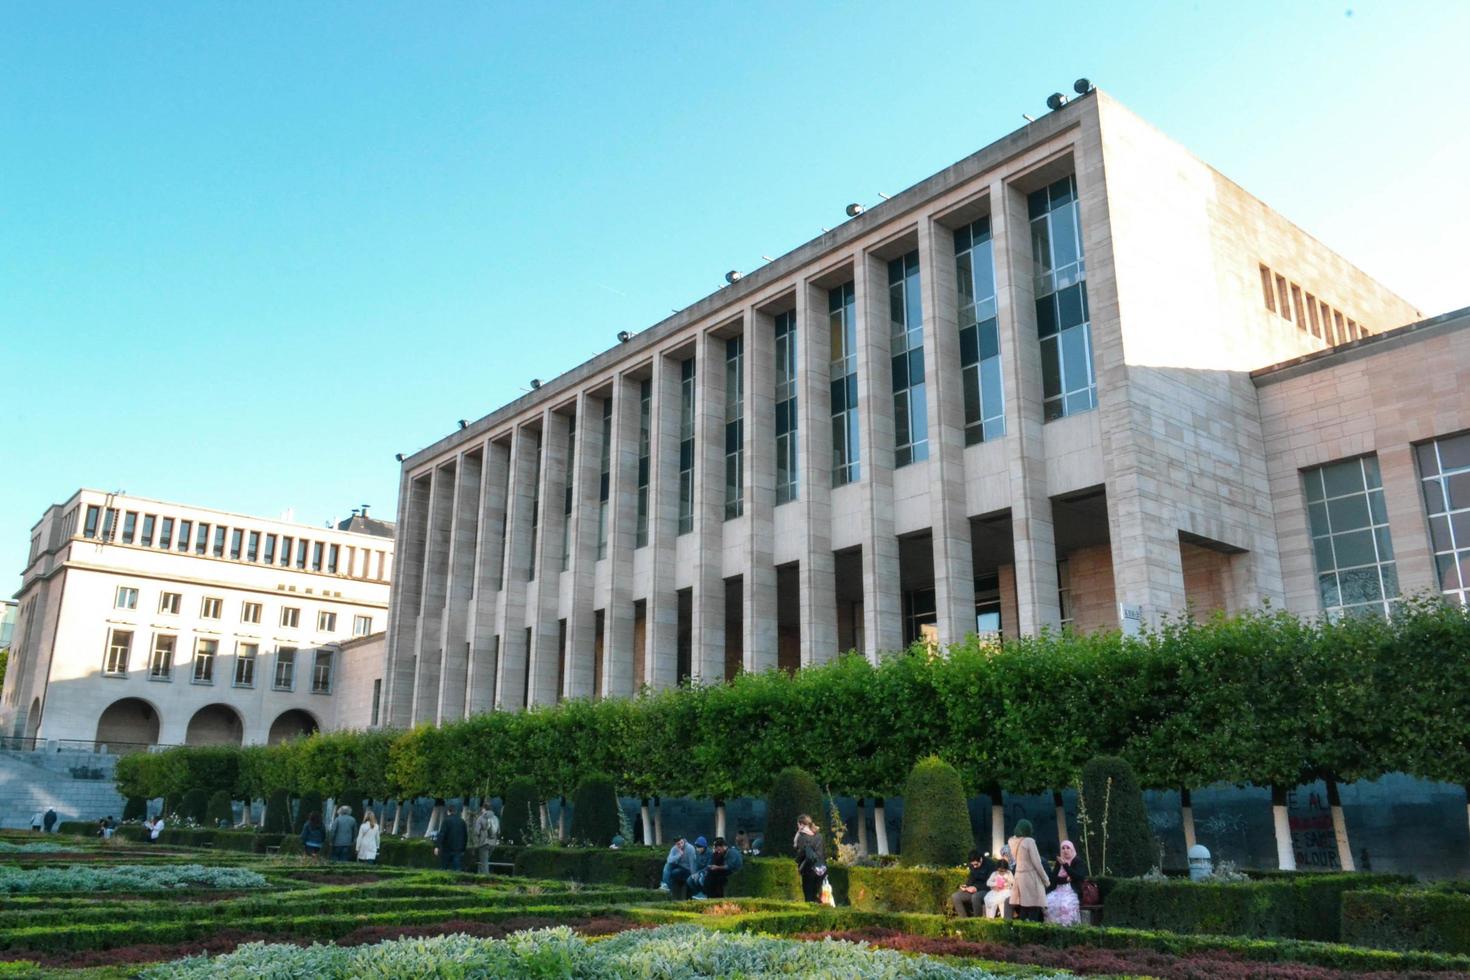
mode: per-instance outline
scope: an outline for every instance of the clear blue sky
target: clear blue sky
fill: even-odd
[[[64,3],[10,1],[0,14],[0,593],[16,587],[34,520],[81,484],[252,513],[324,522],[365,501],[387,518],[396,510],[397,451],[411,452],[518,395],[530,376],[550,377],[716,288],[727,268],[750,269],[842,220],[842,206],[906,187],[1045,111],[1044,97],[1084,74],[1193,151],[1430,313],[1467,305],[1470,127],[1460,88],[1470,5],[1462,2],[854,3]]]

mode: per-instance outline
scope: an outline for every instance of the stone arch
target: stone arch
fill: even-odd
[[[287,740],[312,734],[320,730],[319,723],[311,713],[299,708],[293,708],[282,712],[272,724],[268,735],[267,744],[275,745]]]
[[[99,752],[105,744],[114,753],[132,751],[158,743],[161,725],[160,717],[155,707],[145,700],[134,697],[126,697],[113,702],[99,717],[96,730],[95,747]]]
[[[243,741],[243,720],[235,709],[223,704],[215,703],[199,709],[189,721],[184,744],[192,746],[211,745],[241,745]]]
[[[42,708],[41,701],[38,696],[32,701],[26,720],[26,738],[31,739],[37,738],[41,721]]]

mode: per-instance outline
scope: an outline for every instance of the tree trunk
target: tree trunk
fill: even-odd
[[[660,797],[655,796],[653,799],[654,815],[654,842],[656,846],[661,846],[664,841],[662,818],[661,801]]]
[[[558,831],[558,840],[564,842],[567,840],[568,829],[567,824],[567,800],[564,795],[559,797],[559,810],[557,823]]]
[[[257,825],[257,829],[264,829],[266,822],[266,818],[267,800],[262,799],[259,811],[259,817]]]
[[[539,805],[538,813],[540,826],[543,831],[549,831],[551,824],[549,809],[549,804],[543,801]]]
[[[860,856],[867,856],[869,849],[869,843],[867,823],[867,807],[865,798],[858,798],[857,803],[857,843]]]
[[[1002,852],[1007,840],[1004,823],[1005,815],[1002,791],[996,790],[992,797],[992,845],[991,850],[992,856],[998,859]]]
[[[1186,859],[1188,855],[1188,850],[1194,847],[1196,843],[1196,839],[1191,792],[1186,786],[1180,789],[1181,823],[1185,841]]]
[[[714,800],[715,806],[715,837],[726,837],[726,810],[725,801],[717,796]]]
[[[648,797],[642,797],[640,804],[640,818],[642,830],[642,841],[645,846],[654,846],[654,838],[652,820]]]
[[[889,855],[889,849],[886,825],[886,817],[884,799],[876,796],[874,804],[875,840],[878,856]]]
[[[1064,804],[1061,792],[1054,790],[1052,794],[1059,842],[1068,840],[1068,831]]]
[[[1273,786],[1271,791],[1274,828],[1278,854],[1278,867],[1282,870],[1296,870],[1296,865],[1287,809],[1287,788],[1279,786]]]
[[[1335,839],[1341,870],[1345,872],[1351,872],[1356,870],[1354,858],[1351,850],[1348,831],[1340,798],[1338,783],[1333,777],[1325,779],[1328,801],[1331,812]]]
[[[413,816],[412,801],[406,801],[409,805],[403,806],[405,812],[405,821],[403,835],[404,839],[412,838],[413,834],[412,825]]]
[[[425,831],[425,837],[430,837],[436,834],[445,812],[445,805],[436,802],[431,811]]]

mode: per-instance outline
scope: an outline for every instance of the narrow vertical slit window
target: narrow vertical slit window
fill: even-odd
[[[125,513],[122,534],[122,542],[128,544],[132,544],[135,539],[137,518],[138,516],[136,512],[129,511]]]
[[[927,406],[918,251],[889,262],[890,335],[895,442],[895,468],[927,459]]]
[[[644,379],[640,384],[639,421],[639,442],[635,549],[648,545],[649,533],[650,476],[651,418],[652,379]]]
[[[959,332],[966,445],[972,445],[1005,435],[1004,400],[1000,356],[992,240],[990,218],[986,216],[955,232]]]
[[[729,520],[743,516],[743,408],[744,402],[743,335],[726,339],[725,350],[726,384],[725,411],[725,519]]]
[[[854,283],[849,282],[830,290],[828,294],[830,345],[830,402],[832,426],[832,485],[836,487],[857,481],[860,477],[860,446],[857,399],[857,333]]]
[[[691,357],[681,363],[680,411],[679,490],[678,535],[690,533],[693,528],[694,494],[695,408],[695,359]]]
[[[566,479],[564,489],[561,553],[561,570],[569,570],[570,562],[571,530],[572,522],[574,477],[577,470],[576,457],[576,433],[577,417],[574,411],[568,420]]]
[[[612,397],[603,400],[602,413],[602,433],[600,455],[599,496],[597,554],[599,560],[606,558],[608,549],[611,452],[612,418]]]
[[[545,445],[540,432],[535,434],[536,443],[534,452],[535,456],[531,485],[530,542],[527,570],[528,581],[534,581],[536,577],[538,531],[539,527],[540,493],[540,481],[543,462],[542,455]]]
[[[1075,178],[1070,176],[1028,196],[1028,206],[1031,219],[1038,332],[1042,356],[1043,404],[1045,422],[1096,408],[1096,396],[1085,267]]]
[[[788,311],[775,316],[775,504],[779,505],[796,500],[799,494],[798,453],[799,449],[797,387],[797,345],[796,316],[794,311]]]

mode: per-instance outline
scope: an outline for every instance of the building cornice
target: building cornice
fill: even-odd
[[[1443,335],[1470,328],[1470,306],[1373,335],[1327,349],[1310,353],[1250,372],[1252,380],[1258,388],[1285,381],[1342,364],[1383,353]]]

